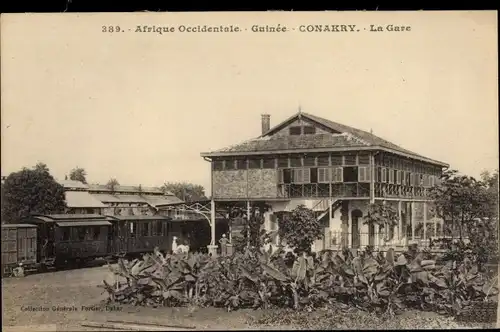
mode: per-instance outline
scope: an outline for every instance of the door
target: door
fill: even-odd
[[[115,221],[113,225],[110,230],[110,237],[114,243],[114,247],[115,253],[119,254],[120,253],[124,253],[128,251],[127,244],[128,246],[128,234],[127,225],[125,221]]]
[[[351,212],[351,224],[352,248],[359,248],[360,246],[360,235],[359,226],[360,220],[359,220],[362,215],[362,212],[357,209]]]
[[[370,222],[368,228],[369,233],[368,236],[369,240],[369,244],[370,246],[374,246],[375,244],[375,226],[373,222]]]

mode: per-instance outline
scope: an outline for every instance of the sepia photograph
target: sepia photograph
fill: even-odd
[[[500,328],[498,300],[499,282],[498,28],[497,11],[395,11],[269,12],[182,12],[1,14],[0,19],[1,39],[1,125],[2,331],[105,331],[443,329]]]

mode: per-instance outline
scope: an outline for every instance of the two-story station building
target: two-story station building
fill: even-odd
[[[213,219],[217,208],[228,202],[245,202],[249,207],[254,204],[264,203],[271,208],[265,214],[267,230],[276,230],[280,218],[300,204],[315,210],[325,229],[325,236],[315,244],[315,249],[331,248],[343,242],[357,249],[367,245],[382,245],[382,240],[378,233],[378,228],[362,222],[369,205],[378,201],[384,201],[397,209],[400,219],[399,224],[390,233],[390,239],[385,238],[383,243],[393,245],[405,245],[409,239],[425,239],[437,233],[437,219],[432,217],[429,207],[431,202],[427,196],[428,190],[438,182],[443,170],[450,165],[412,152],[368,132],[299,111],[294,115],[274,127],[270,128],[270,114],[262,115],[262,134],[253,139],[215,151],[200,154],[211,163],[212,195],[211,207]],[[212,245],[216,244],[214,237],[216,231],[212,230]]]

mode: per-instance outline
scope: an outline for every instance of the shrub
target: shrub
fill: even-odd
[[[477,265],[467,260],[461,263],[448,261],[441,267],[421,253],[402,254],[396,257],[391,249],[385,256],[379,253],[375,255],[363,252],[355,258],[348,250],[340,254],[325,250],[316,260],[304,253],[296,258],[292,264],[288,264],[283,250],[270,254],[258,249],[248,249],[243,253],[236,253],[232,256],[214,258],[201,254],[163,255],[156,250],[154,254],[145,255],[143,260],[136,260],[129,263],[120,260],[113,272],[127,281],[110,285],[104,282],[104,286],[108,292],[110,302],[129,303],[137,305],[168,306],[194,305],[222,307],[232,310],[245,307],[264,308],[276,307],[311,310],[315,308],[329,306],[336,303],[372,312],[391,314],[397,313],[406,308],[418,308],[446,314],[458,314],[473,303],[487,301],[498,292],[494,282],[478,272]]]

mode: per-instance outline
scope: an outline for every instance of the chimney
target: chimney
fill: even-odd
[[[270,115],[268,114],[262,114],[262,134],[264,134],[268,131],[270,130]]]

